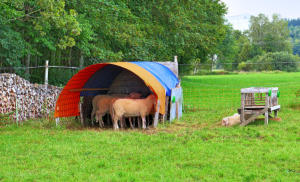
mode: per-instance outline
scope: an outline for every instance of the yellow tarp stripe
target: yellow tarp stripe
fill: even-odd
[[[117,62],[113,63],[108,63],[111,64],[122,67],[134,73],[141,78],[150,89],[157,95],[158,99],[160,102],[160,106],[159,111],[161,114],[165,114],[165,105],[166,93],[165,89],[155,77],[154,75],[153,75],[145,69],[135,64],[127,62]]]

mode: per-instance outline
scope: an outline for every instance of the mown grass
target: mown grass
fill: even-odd
[[[294,93],[300,85],[300,73],[280,73],[276,74],[264,73],[251,74],[212,76],[186,77],[182,78],[182,84],[184,91],[185,112],[182,119],[171,124],[160,124],[158,128],[144,131],[138,130],[127,130],[116,132],[111,130],[91,129],[84,129],[74,125],[72,121],[66,120],[63,126],[56,128],[53,121],[34,121],[25,123],[21,126],[11,125],[2,125],[0,129],[0,181],[300,181],[300,129],[299,125],[300,113],[297,109],[298,101]],[[238,126],[227,128],[218,125],[221,118],[234,113],[239,105],[239,88],[250,86],[278,86],[281,92],[279,103],[283,106],[279,114],[281,121],[270,121],[268,126],[264,126],[263,120],[258,120],[244,128]],[[212,94],[211,89],[215,90]]]

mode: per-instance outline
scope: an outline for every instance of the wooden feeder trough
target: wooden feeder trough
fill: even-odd
[[[259,115],[264,115],[265,117],[265,123],[267,126],[268,122],[268,118],[272,116],[269,115],[274,111],[274,115],[275,119],[277,117],[277,113],[280,109],[280,105],[278,105],[278,98],[280,94],[277,87],[267,88],[262,88],[253,87],[249,88],[245,88],[241,89],[241,108],[237,110],[240,114],[241,124],[241,126],[244,126],[255,120]]]

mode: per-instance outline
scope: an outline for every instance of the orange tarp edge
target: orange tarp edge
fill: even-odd
[[[56,103],[54,117],[65,117],[76,116],[80,115],[79,110],[79,106],[78,106],[80,99],[80,92],[72,92],[68,91],[71,89],[75,89],[82,88],[92,75],[97,71],[107,65],[107,64],[103,63],[105,64],[95,64],[85,68],[81,70],[70,79],[60,94]]]
[[[101,63],[92,65],[81,70],[71,78],[64,88],[60,94],[56,103],[55,111],[54,115],[57,119],[57,117],[64,117],[77,116],[80,114],[78,105],[80,100],[80,92],[70,92],[69,89],[78,89],[82,88],[92,75],[100,69],[109,64],[115,65],[126,69],[134,73],[142,79],[145,83],[157,96],[160,101],[160,105],[159,112],[164,115],[165,111],[165,103],[165,98],[166,92],[164,88],[155,77],[149,72],[143,68],[135,64],[126,62],[117,62],[115,63]]]

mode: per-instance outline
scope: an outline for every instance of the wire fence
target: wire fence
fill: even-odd
[[[233,71],[227,68],[234,68],[238,66],[236,63],[220,64],[219,65],[213,64],[179,65],[179,70],[184,98],[184,112],[193,119],[205,118],[209,115],[213,115],[215,121],[220,121],[224,116],[228,116],[236,113],[241,106],[241,89],[244,88],[254,87],[261,88],[270,88],[277,87],[279,90],[279,104],[281,108],[292,113],[300,108],[300,73],[298,72],[300,64],[299,62],[289,63],[291,62],[281,62],[274,64],[259,64],[250,63],[243,66],[254,68],[249,71]]]
[[[178,64],[179,76],[183,90],[183,109],[184,113],[191,117],[200,115],[211,114],[216,114],[220,117],[232,113],[236,112],[241,105],[241,89],[251,87],[278,87],[280,92],[279,104],[284,108],[300,108],[300,74],[298,71],[300,67],[300,62],[282,62],[274,64],[269,63],[265,64],[257,63],[259,64],[249,63],[240,68],[241,70],[233,71],[239,65],[234,63],[189,64]],[[0,116],[8,115],[13,119],[19,121],[39,117],[52,117],[56,99],[63,86],[81,69],[77,67],[55,66],[48,66],[49,71],[48,80],[49,85],[45,86],[45,71],[47,66],[38,66],[34,67],[0,67],[0,73],[11,73],[4,76],[0,77]],[[242,70],[242,68],[249,68],[249,71]],[[8,76],[11,74],[16,76]]]

